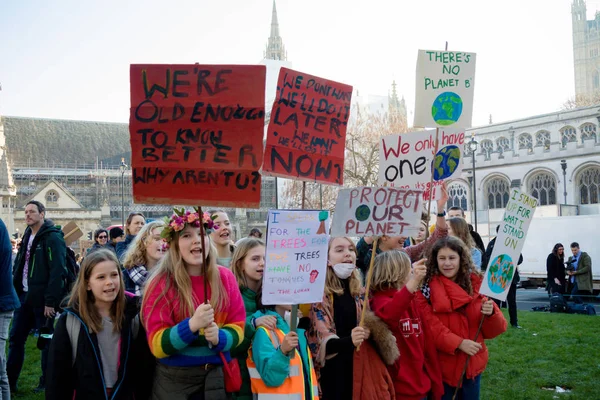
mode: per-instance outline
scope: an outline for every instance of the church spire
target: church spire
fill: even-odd
[[[270,35],[266,49],[264,53],[264,58],[273,60],[286,61],[287,59],[287,54],[285,50],[282,39],[279,34],[279,28],[277,12],[275,0],[273,0],[272,18],[271,25],[271,31]]]

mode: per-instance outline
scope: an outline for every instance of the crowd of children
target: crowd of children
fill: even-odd
[[[47,386],[47,399],[231,399],[374,399],[455,399],[478,399],[482,372],[486,367],[488,355],[484,340],[497,336],[506,329],[506,321],[495,304],[478,293],[483,278],[473,261],[472,243],[462,241],[462,223],[449,223],[454,237],[449,237],[444,213],[439,214],[433,234],[404,249],[404,237],[384,237],[374,256],[368,247],[369,239],[361,241],[359,250],[352,239],[343,237],[330,238],[323,301],[310,305],[302,325],[289,319],[289,305],[264,305],[261,300],[261,286],[265,265],[265,243],[249,236],[232,248],[228,214],[219,210],[209,213],[178,211],[165,223],[151,223],[131,234],[128,248],[123,247],[124,270],[111,250],[99,249],[85,258],[65,311],[58,321],[50,349]],[[438,201],[438,210],[444,209],[445,198]],[[373,255],[373,270],[367,275]]]

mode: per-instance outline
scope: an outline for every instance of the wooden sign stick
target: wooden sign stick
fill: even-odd
[[[365,292],[363,307],[359,326],[364,326],[365,315],[369,308],[369,295],[371,282],[372,278],[374,261],[376,256],[377,245],[379,237],[375,237],[373,242],[372,253],[368,271],[366,279]],[[360,344],[357,348],[358,352],[360,349]]]
[[[204,238],[205,234],[203,219],[203,214],[201,206],[198,206],[198,213],[200,221],[200,226],[201,240],[201,250],[203,262],[202,266],[203,272],[203,276],[204,298],[204,303],[206,304],[208,303],[207,288],[207,270],[206,255],[205,242]]]

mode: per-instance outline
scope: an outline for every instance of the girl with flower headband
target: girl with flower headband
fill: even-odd
[[[227,268],[216,266],[216,249],[211,244],[208,235],[215,225],[209,214],[199,215],[198,210],[186,212],[181,208],[169,220],[161,235],[169,245],[168,251],[147,282],[142,304],[142,319],[147,331],[150,349],[157,359],[156,371],[153,386],[153,399],[183,400],[195,396],[203,399],[205,392],[211,392],[211,399],[223,399],[228,398],[224,385],[223,358],[229,363],[230,351],[239,346],[243,338],[245,318],[244,306],[235,277]],[[202,241],[206,250],[203,256]],[[205,297],[210,303],[203,304]],[[200,233],[203,223],[204,234]]]

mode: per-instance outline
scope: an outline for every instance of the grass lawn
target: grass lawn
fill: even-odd
[[[519,323],[525,328],[521,329],[509,328],[506,333],[487,343],[490,351],[490,361],[482,379],[481,400],[506,399],[510,400],[567,399],[578,399],[587,400],[600,399],[600,317],[519,311]],[[35,339],[30,337],[27,348],[26,360],[19,382],[20,392],[13,398],[22,399],[40,400],[44,398],[43,394],[33,394],[32,389],[37,386],[39,377],[40,353],[35,346]],[[558,394],[540,388],[562,386],[571,388],[571,393]]]

